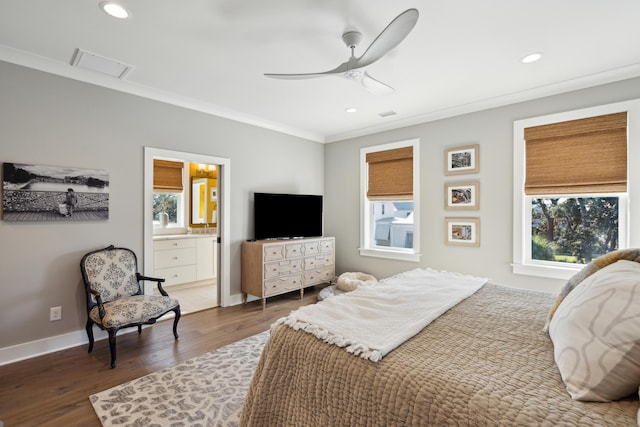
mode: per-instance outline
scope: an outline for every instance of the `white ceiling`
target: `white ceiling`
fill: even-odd
[[[99,0],[13,0],[3,2],[0,14],[0,60],[10,62],[322,142],[329,142],[575,89],[640,76],[640,0],[460,0],[456,1],[354,0],[119,0],[133,15],[125,21],[110,17],[98,8]],[[372,41],[401,11],[415,7],[421,12],[417,25],[402,43],[381,60],[366,68],[370,75],[397,89],[392,95],[375,96],[357,84],[335,76],[309,80],[277,80],[264,77],[262,73],[302,73],[328,71],[348,59],[349,51],[340,38],[345,29],[358,29],[364,36],[355,56],[360,56]],[[122,80],[70,66],[76,47],[135,66]],[[537,63],[522,64],[519,59],[532,52],[545,54]],[[398,114],[382,118],[378,114],[393,110]],[[357,106],[357,113],[345,113],[345,107]]]

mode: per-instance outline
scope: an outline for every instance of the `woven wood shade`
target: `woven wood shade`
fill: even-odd
[[[627,112],[612,114],[527,128],[524,130],[526,149],[526,164],[525,195],[560,195],[623,192],[627,192]]]
[[[154,160],[154,166],[153,185],[154,191],[167,192],[183,192],[182,177],[182,173],[183,163],[181,162],[168,161],[164,160]]]
[[[371,200],[411,200],[413,197],[413,147],[404,147],[402,148],[370,153],[367,154],[366,159],[368,166],[368,186],[367,197]]]

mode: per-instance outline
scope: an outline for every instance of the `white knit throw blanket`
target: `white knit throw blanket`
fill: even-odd
[[[284,324],[296,330],[301,329],[312,334],[330,344],[345,348],[349,352],[377,363],[387,354],[408,339],[412,337],[446,311],[474,293],[488,281],[488,279],[426,269],[414,269],[383,280],[372,286],[362,286],[351,292],[324,300],[316,304],[301,307],[286,317],[278,320],[274,325]]]

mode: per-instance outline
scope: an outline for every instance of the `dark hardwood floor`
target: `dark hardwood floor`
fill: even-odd
[[[181,318],[178,328],[180,338],[175,342],[172,332],[172,320],[159,322],[154,326],[144,329],[140,336],[132,327],[133,333],[121,333],[117,338],[117,367],[111,370],[108,344],[107,340],[96,341],[92,354],[87,353],[87,344],[0,367],[0,420],[4,422],[4,427],[29,426],[65,426],[101,427],[100,423],[88,399],[89,395],[164,368],[169,367],[236,341],[269,329],[271,323],[300,306],[316,302],[320,287],[307,289],[301,301],[298,291],[269,299],[263,313],[260,301],[226,308],[216,308],[186,315]]]

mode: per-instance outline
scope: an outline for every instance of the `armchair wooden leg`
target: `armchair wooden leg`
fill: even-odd
[[[108,330],[109,338],[109,342],[111,358],[111,368],[115,368],[116,364],[116,331],[112,330]]]
[[[175,339],[178,339],[177,326],[179,320],[181,316],[181,311],[179,306],[178,306],[173,310],[175,314],[173,326],[173,332]]]
[[[138,333],[141,334],[142,330],[142,325],[138,325]]]
[[[91,353],[93,349],[94,342],[93,327],[93,322],[89,319],[86,324],[86,329],[88,337],[89,342],[88,353]]]

